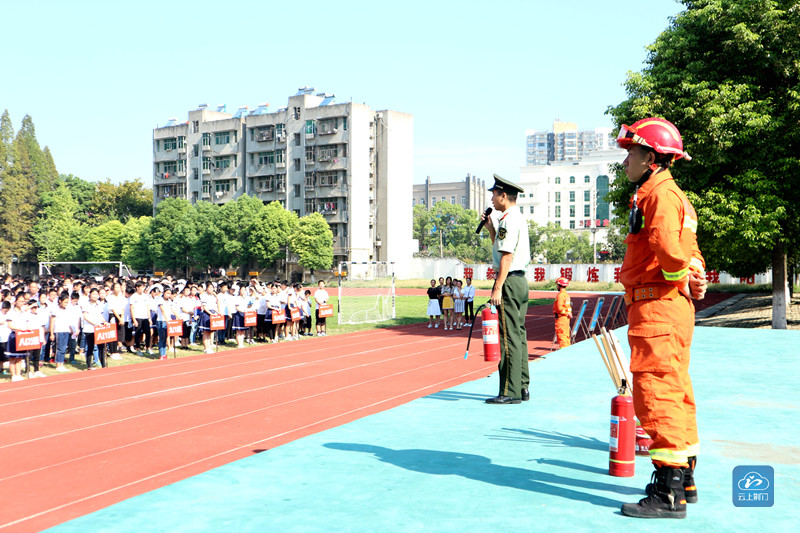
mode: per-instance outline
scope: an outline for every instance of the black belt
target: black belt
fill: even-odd
[[[521,270],[516,270],[514,271],[510,271],[508,274],[508,276],[516,276],[525,277],[526,274],[525,271]]]

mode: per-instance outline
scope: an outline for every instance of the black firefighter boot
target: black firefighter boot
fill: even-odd
[[[686,518],[686,503],[683,486],[684,476],[684,470],[680,468],[663,467],[656,467],[652,493],[637,503],[622,504],[621,513],[627,516],[642,518]]]
[[[689,468],[682,468],[684,475],[683,486],[685,497],[687,503],[698,503],[698,498],[697,491],[694,480],[693,475],[697,460],[697,456],[688,457]],[[646,486],[645,491],[647,495],[651,495],[655,485],[652,481]],[[655,472],[652,476],[655,477]]]

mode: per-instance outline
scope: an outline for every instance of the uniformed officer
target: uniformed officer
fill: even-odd
[[[529,378],[527,337],[525,325],[529,291],[526,272],[530,259],[530,248],[527,222],[516,207],[517,195],[524,190],[494,174],[495,184],[491,187],[493,208],[501,213],[486,226],[493,244],[493,265],[497,273],[491,295],[491,303],[497,307],[501,356],[499,364],[499,395],[485,401],[491,404],[518,404],[529,399]]]

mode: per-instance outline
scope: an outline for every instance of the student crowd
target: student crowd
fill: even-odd
[[[452,278],[448,276],[447,278],[439,277],[437,286],[436,280],[432,279],[427,292],[429,300],[427,310],[429,318],[428,328],[438,328],[440,323],[444,323],[444,330],[461,330],[463,326],[470,327],[475,317],[473,306],[474,304],[475,290],[470,277],[465,278],[466,286],[462,280]]]
[[[133,279],[111,275],[100,282],[93,278],[43,277],[39,282],[7,275],[2,279],[0,306],[0,361],[10,370],[13,381],[46,376],[41,370],[43,364],[54,364],[58,372],[69,372],[66,363],[75,364],[77,357],[85,357],[87,371],[96,365],[107,367],[107,358],[120,359],[123,351],[143,356],[152,355],[156,347],[160,358],[166,359],[168,350],[187,349],[201,340],[205,353],[213,353],[216,345],[235,338],[236,347],[244,347],[245,343],[295,341],[304,336],[313,336],[312,313],[317,336],[326,336],[326,316],[332,312],[324,281],[320,281],[314,293],[298,284],[281,281],[261,283],[252,278],[249,282],[209,281],[200,283],[184,280],[141,278]],[[104,342],[95,336],[95,328],[108,328],[116,330],[116,341]],[[16,337],[28,344],[33,336],[37,348],[23,350]],[[168,334],[169,324],[180,328],[180,332]]]

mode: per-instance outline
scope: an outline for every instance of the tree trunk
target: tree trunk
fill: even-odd
[[[773,249],[772,266],[773,307],[772,316],[772,329],[787,329],[787,268],[787,259],[786,254],[782,246],[778,245]]]

